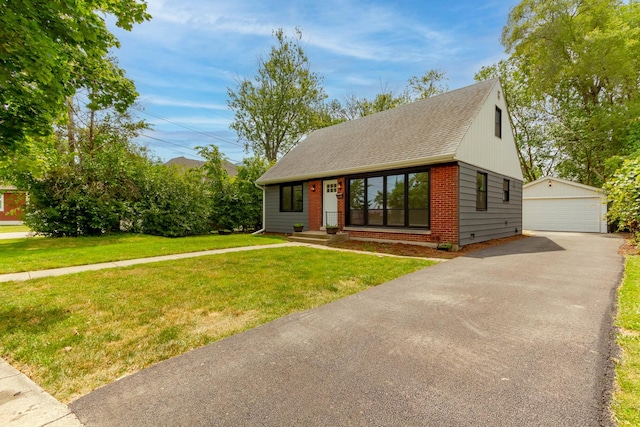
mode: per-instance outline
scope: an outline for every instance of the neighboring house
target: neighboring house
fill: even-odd
[[[447,242],[457,246],[520,234],[522,229],[522,175],[503,92],[499,80],[493,79],[379,113],[312,132],[256,182],[264,188],[264,227],[266,232],[291,233],[293,223],[303,223],[308,230],[318,230],[335,223],[355,240],[400,241],[433,246],[441,242]]]
[[[0,225],[22,225],[24,206],[26,202],[26,192],[19,190],[13,186],[0,184]]]
[[[606,196],[601,189],[557,178],[553,177],[544,177],[523,186],[523,227],[528,230],[584,232],[607,233],[607,228],[606,216],[607,212]]]
[[[192,168],[199,168],[203,166],[205,162],[198,160],[185,158],[183,155],[179,157],[173,158],[166,162],[165,165],[175,165],[183,169]],[[237,176],[238,172],[236,166],[227,160],[223,160],[223,167],[231,177]]]

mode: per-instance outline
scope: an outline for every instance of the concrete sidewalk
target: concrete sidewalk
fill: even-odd
[[[27,377],[0,358],[0,425],[15,427],[70,427],[83,426],[67,406],[59,402]]]
[[[15,239],[24,238],[35,237],[34,233],[32,232],[11,232],[7,233],[0,233],[0,239]]]

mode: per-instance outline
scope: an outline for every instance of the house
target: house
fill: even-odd
[[[472,243],[521,234],[522,228],[522,175],[503,91],[499,79],[493,79],[382,112],[312,132],[256,181],[264,190],[264,228],[266,232],[290,233],[294,223],[303,223],[307,230],[321,230],[327,225],[336,224],[353,239],[414,243],[431,246],[446,242],[458,247]]]
[[[26,202],[26,192],[19,190],[15,187],[10,185],[0,184],[0,225],[21,225],[22,223],[24,206]]]
[[[200,160],[191,159],[181,156],[169,160],[164,164],[168,166],[175,165],[183,170],[191,168],[199,168],[203,166],[205,162]],[[237,176],[238,172],[236,166],[227,160],[223,160],[223,167],[231,177]]]
[[[608,233],[606,218],[607,211],[606,196],[601,189],[553,177],[544,177],[523,186],[523,228],[530,230]]]

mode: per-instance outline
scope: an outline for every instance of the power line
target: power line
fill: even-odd
[[[145,134],[141,134],[139,135],[150,139],[168,144],[170,144],[181,148],[185,148],[191,151],[195,151],[195,150],[189,147],[173,143],[172,142],[153,137]],[[189,152],[178,150],[174,148],[167,147],[167,149],[172,151],[176,153],[184,154],[190,156],[194,154]]]
[[[198,153],[196,152],[198,151],[193,148],[168,141],[155,137],[142,133],[140,135],[150,139],[165,143],[176,146],[181,148],[185,148],[192,151]],[[226,159],[231,161],[236,164],[240,164],[241,162],[237,160],[229,158],[225,156]],[[191,153],[182,152],[178,150],[172,149],[171,148],[172,151],[177,152],[184,154],[191,155]]]
[[[176,122],[166,118],[146,111],[135,107],[132,107],[136,110],[143,113],[167,122],[172,124],[208,137],[224,142],[242,147],[244,146],[237,142],[224,138],[214,135],[208,133],[180,123]]]

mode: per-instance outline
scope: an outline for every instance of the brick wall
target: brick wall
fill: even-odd
[[[4,194],[4,210],[0,212],[0,221],[23,221],[23,212],[20,208],[24,206],[26,197],[25,193],[10,193],[8,192]]]
[[[431,168],[431,229],[433,242],[449,242],[457,245],[459,242],[458,223],[458,166],[454,164],[438,167]]]
[[[425,243],[439,243],[432,239],[432,235],[426,234],[417,234],[397,233],[382,231],[369,231],[357,230],[359,231],[348,230],[351,239],[363,239],[384,240],[408,242]]]
[[[346,224],[346,217],[345,219],[346,211],[346,200],[345,196],[346,182],[345,178],[337,178],[338,188],[338,225],[341,232]],[[339,195],[342,194],[342,196]]]
[[[309,230],[320,230],[322,224],[323,204],[322,195],[323,193],[322,180],[316,180],[308,182],[308,212],[309,216],[308,220],[309,224]]]
[[[455,163],[451,165],[438,166],[430,168],[431,192],[430,200],[431,228],[431,234],[417,234],[397,233],[384,231],[350,230],[350,237],[355,239],[359,238],[383,240],[392,240],[436,244],[442,242],[446,242],[459,245],[458,220],[458,167]],[[344,200],[342,200],[341,208],[344,216]]]

